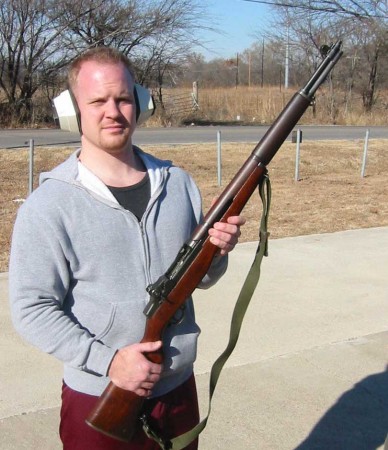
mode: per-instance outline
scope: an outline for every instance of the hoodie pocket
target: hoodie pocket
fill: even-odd
[[[139,342],[144,337],[145,321],[145,317],[143,313],[133,301],[127,301],[125,302],[119,302],[111,303],[110,308],[105,317],[105,321],[100,321],[101,327],[95,335],[95,339],[100,341],[106,345],[113,348],[121,348],[127,345]]]
[[[102,341],[103,339],[109,332],[112,328],[114,322],[115,314],[116,316],[117,303],[112,303],[111,306],[110,311],[108,315],[107,320],[103,328],[99,333],[95,335],[95,339],[99,341]]]

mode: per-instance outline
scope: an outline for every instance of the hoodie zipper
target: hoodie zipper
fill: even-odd
[[[140,227],[141,238],[143,246],[143,251],[145,259],[145,271],[147,286],[152,283],[150,270],[151,262],[150,252],[148,238],[146,231],[146,226],[148,217],[151,211],[157,200],[161,194],[165,184],[166,177],[164,175],[159,185],[154,193],[151,198],[140,222],[138,222]]]
[[[161,178],[159,183],[149,202],[140,223],[134,214],[124,208],[118,203],[116,203],[103,197],[78,181],[73,181],[73,184],[77,185],[82,188],[87,190],[95,199],[101,201],[109,206],[127,213],[131,220],[135,221],[139,227],[143,251],[145,271],[145,275],[147,286],[152,283],[151,278],[150,267],[151,263],[150,258],[150,253],[148,239],[146,231],[146,225],[147,219],[151,210],[161,193],[165,185],[166,181],[167,167],[159,167],[158,169],[161,173]],[[147,168],[148,166],[145,161],[143,161]]]

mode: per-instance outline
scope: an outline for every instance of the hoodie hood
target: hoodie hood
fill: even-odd
[[[117,201],[105,184],[90,170],[78,160],[81,149],[77,149],[66,161],[50,171],[41,173],[39,180],[39,185],[50,179],[53,179],[82,186],[98,196],[116,203]],[[134,150],[141,159],[147,170],[150,179],[151,187],[151,196],[153,196],[165,177],[172,164],[171,160],[161,160],[153,156],[142,151],[139,147],[133,146]]]

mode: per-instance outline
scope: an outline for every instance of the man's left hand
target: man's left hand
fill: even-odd
[[[216,222],[213,228],[209,229],[210,242],[220,248],[220,252],[218,253],[222,256],[225,255],[234,249],[235,245],[236,245],[241,234],[240,227],[244,225],[246,221],[245,217],[239,216],[230,216],[226,223],[222,222]]]

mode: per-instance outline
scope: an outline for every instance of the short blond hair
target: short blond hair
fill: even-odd
[[[73,60],[69,67],[68,75],[67,79],[69,88],[73,91],[76,85],[79,72],[84,62],[93,61],[100,63],[120,64],[121,63],[125,66],[132,78],[135,82],[135,73],[132,64],[126,55],[114,48],[101,46],[99,47],[91,48],[78,56],[77,58]]]

